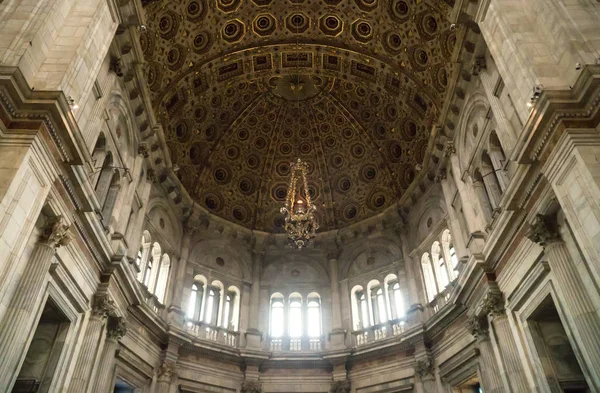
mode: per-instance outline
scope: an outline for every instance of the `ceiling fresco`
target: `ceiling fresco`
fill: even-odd
[[[155,110],[163,126],[172,163],[178,166],[177,175],[192,199],[212,213],[252,229],[279,232],[284,218],[278,211],[284,201],[291,162],[300,157],[309,163],[309,189],[317,206],[321,230],[340,228],[378,214],[399,200],[415,178],[419,167],[423,166],[432,126],[438,118],[451,71],[450,59],[456,43],[455,34],[446,19],[453,1],[384,0],[165,0],[146,2],[147,31],[141,36],[141,47],[148,63],[148,83]]]

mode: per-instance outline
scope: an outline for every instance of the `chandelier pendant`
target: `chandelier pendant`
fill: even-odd
[[[305,247],[315,236],[316,231],[319,227],[318,223],[314,214],[316,210],[316,206],[312,202],[308,190],[307,176],[308,164],[298,158],[296,162],[290,164],[291,177],[288,186],[285,204],[280,210],[285,218],[285,223],[284,227],[292,244],[298,249]]]

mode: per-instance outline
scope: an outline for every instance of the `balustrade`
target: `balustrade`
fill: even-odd
[[[237,347],[239,333],[225,328],[213,326],[202,322],[192,321],[188,321],[185,326],[187,332],[200,339],[214,342],[232,347]]]
[[[398,319],[394,319],[382,324],[379,324],[359,330],[353,332],[355,346],[361,346],[366,344],[400,335],[404,333],[407,327],[405,318]]]
[[[296,338],[285,337],[281,338],[270,338],[270,351],[295,351],[293,352],[307,351],[316,352],[321,351],[324,346],[323,342],[324,338],[322,337],[300,337]]]

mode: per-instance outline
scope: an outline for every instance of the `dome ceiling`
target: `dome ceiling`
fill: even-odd
[[[279,232],[283,217],[279,212],[285,196],[291,161],[299,157],[309,163],[309,188],[317,205],[321,230],[340,228],[379,213],[400,199],[416,176],[418,166],[423,165],[431,128],[440,111],[451,66],[449,62],[456,38],[444,16],[450,12],[452,0],[337,0],[167,0],[146,4],[147,29],[141,38],[141,46],[148,64],[148,82],[155,110],[162,123],[172,163],[178,167],[177,175],[192,199],[212,213],[252,229]]]

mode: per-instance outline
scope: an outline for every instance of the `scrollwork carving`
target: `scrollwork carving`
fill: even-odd
[[[484,317],[474,316],[470,316],[468,320],[468,327],[470,332],[475,338],[479,339],[483,339],[489,337],[489,330],[487,321]]]
[[[106,332],[107,338],[118,340],[122,338],[126,334],[127,330],[125,319],[124,317],[109,316],[107,323],[107,330]]]
[[[503,296],[499,293],[493,292],[488,292],[482,301],[482,309],[485,314],[489,314],[493,317],[504,315],[505,312]]]
[[[434,365],[433,360],[431,357],[427,357],[416,361],[415,368],[414,366],[415,372],[415,374],[422,378],[429,376],[433,376],[434,374]]]
[[[171,382],[172,378],[177,375],[177,367],[176,362],[172,361],[165,360],[160,367],[158,373],[158,382]]]

